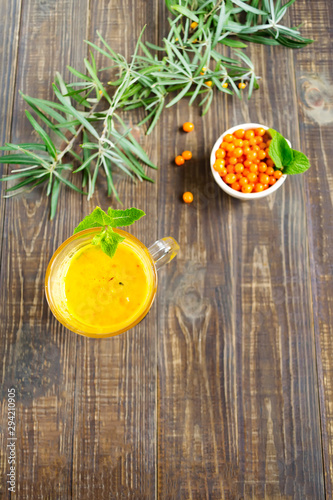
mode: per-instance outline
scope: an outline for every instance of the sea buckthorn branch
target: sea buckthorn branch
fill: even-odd
[[[42,183],[47,181],[47,194],[51,200],[50,218],[55,217],[60,187],[64,185],[92,198],[98,176],[102,170],[106,178],[108,195],[112,194],[120,202],[113,180],[114,165],[133,179],[153,181],[146,174],[143,165],[157,168],[131,134],[119,115],[119,109],[130,110],[143,107],[147,114],[138,126],[148,122],[147,135],[153,130],[164,108],[172,106],[184,97],[188,97],[190,106],[200,97],[199,106],[203,106],[203,114],[207,113],[216,91],[242,96],[242,90],[248,86],[248,99],[259,85],[253,63],[241,49],[247,48],[242,40],[269,45],[281,44],[293,48],[301,47],[312,41],[301,37],[298,29],[281,26],[282,19],[295,0],[290,0],[282,6],[280,0],[198,0],[166,0],[166,5],[175,17],[169,20],[170,30],[160,46],[141,41],[141,33],[130,63],[122,55],[115,52],[98,32],[101,47],[87,40],[88,45],[111,62],[107,69],[117,72],[116,79],[107,83],[101,81],[93,52],[84,61],[86,73],[67,67],[78,81],[66,83],[58,72],[53,88],[57,101],[49,101],[21,94],[35,116],[27,112],[27,116],[39,138],[41,143],[8,144],[0,149],[12,153],[0,158],[0,163],[14,164],[22,166],[0,180],[18,182],[7,189],[7,196],[26,190],[30,190]],[[69,175],[82,172],[82,189],[68,179]],[[107,110],[99,109],[101,100],[107,103]],[[224,50],[234,50],[234,56],[226,55]]]

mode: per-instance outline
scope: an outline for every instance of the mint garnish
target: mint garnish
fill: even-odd
[[[114,232],[112,228],[130,225],[146,214],[141,210],[136,208],[132,208],[124,210],[113,209],[109,208],[107,213],[97,206],[92,213],[85,217],[74,230],[74,234],[75,234],[86,229],[100,227],[104,228],[92,240],[92,245],[100,245],[103,252],[112,258],[114,255],[118,246],[125,238]]]
[[[269,154],[275,165],[278,169],[282,170],[284,174],[292,175],[304,172],[310,167],[310,163],[307,157],[302,153],[291,148],[285,138],[275,130],[270,128],[268,131],[272,138],[269,148]]]

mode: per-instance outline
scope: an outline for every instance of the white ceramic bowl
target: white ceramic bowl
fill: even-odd
[[[233,134],[236,130],[240,129],[249,130],[247,129],[263,128],[267,131],[269,127],[261,124],[255,123],[245,123],[233,127],[224,132],[219,138],[216,142],[212,150],[210,159],[211,169],[214,179],[221,189],[231,196],[237,198],[241,200],[254,200],[265,197],[271,194],[281,187],[288,175],[283,175],[276,183],[264,191],[256,193],[242,193],[241,191],[237,191],[233,189],[227,184],[223,181],[219,174],[214,170],[213,166],[215,162],[216,158],[216,152],[222,142],[225,135],[229,134]]]

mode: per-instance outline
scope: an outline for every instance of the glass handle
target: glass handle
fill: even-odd
[[[159,270],[163,266],[171,261],[175,257],[179,250],[179,245],[174,238],[170,237],[166,237],[156,241],[148,249],[149,252],[154,261],[156,269]]]

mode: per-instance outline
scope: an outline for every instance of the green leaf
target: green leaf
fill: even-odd
[[[172,9],[187,17],[193,21],[199,23],[199,18],[190,10],[186,7],[180,6],[182,5],[174,5],[173,4]]]
[[[100,245],[103,252],[107,254],[111,258],[114,256],[118,246],[121,242],[125,240],[125,238],[112,230],[109,226],[108,228],[103,230],[95,236],[92,240],[92,245]]]
[[[107,225],[112,225],[112,218],[107,214],[98,206],[93,210],[93,212],[85,217],[74,230],[74,234],[80,231],[91,228],[98,227],[103,227]]]
[[[281,170],[293,160],[293,155],[292,150],[284,137],[279,133],[273,129],[269,128],[268,131],[272,138],[269,148],[269,154],[273,161],[276,167]]]
[[[292,149],[293,157],[292,161],[287,165],[285,166],[283,170],[283,174],[285,174],[292,175],[301,173],[309,169],[311,165],[310,164],[309,160],[306,156],[306,155],[301,152]]]
[[[244,2],[240,0],[232,0],[234,4],[238,5],[240,7],[245,11],[247,12],[251,12],[255,14],[261,14],[265,15],[268,13],[264,11],[253,7]]]
[[[50,215],[50,216],[51,221],[54,217],[56,213],[58,200],[60,188],[61,184],[59,179],[55,177],[52,188],[51,200]]]
[[[28,118],[30,122],[41,138],[45,144],[48,151],[51,156],[55,159],[57,158],[57,152],[55,147],[51,139],[48,135],[37,122],[30,113],[26,109],[26,115]]]
[[[146,214],[141,210],[133,207],[134,208],[124,209],[126,210],[112,209],[111,206],[108,210],[108,215],[112,220],[111,227],[119,227],[132,225],[136,221]]]

